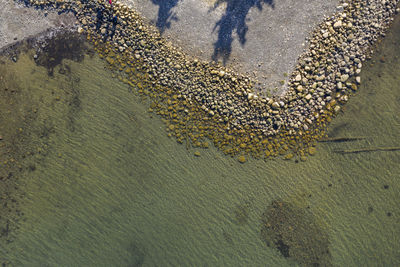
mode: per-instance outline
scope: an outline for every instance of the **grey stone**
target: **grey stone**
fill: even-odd
[[[345,74],[341,75],[341,79],[340,77],[341,82],[345,82],[349,79],[349,75],[348,74]]]

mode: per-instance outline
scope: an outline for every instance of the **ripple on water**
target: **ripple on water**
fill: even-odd
[[[36,51],[24,51],[16,63],[3,59],[0,86],[0,102],[5,111],[0,113],[1,155],[1,172],[10,167],[14,168],[12,179],[2,173],[1,188],[8,190],[6,196],[11,212],[1,217],[2,223],[15,222],[15,216],[22,218],[7,232],[2,227],[0,258],[9,260],[19,266],[55,265],[60,266],[158,266],[197,266],[201,265],[222,266],[292,266],[291,260],[306,264],[315,261],[315,255],[321,255],[318,262],[340,266],[398,266],[399,237],[400,161],[399,151],[387,152],[383,151],[341,155],[334,151],[338,150],[397,145],[399,138],[399,81],[400,60],[398,55],[400,23],[397,19],[396,25],[387,36],[374,58],[362,74],[363,84],[341,114],[333,121],[329,135],[333,137],[366,137],[352,142],[319,142],[316,154],[306,162],[250,159],[246,164],[240,164],[234,159],[224,156],[212,147],[201,150],[201,157],[195,157],[190,149],[167,137],[161,120],[147,112],[147,102],[131,92],[127,86],[112,78],[104,63],[95,55],[78,62],[65,58],[53,68],[53,76],[49,75],[48,69],[35,64],[33,57]],[[277,230],[262,228],[260,236],[260,223],[268,223]],[[12,242],[7,242],[3,235],[10,237],[12,231]],[[11,195],[17,195],[16,202],[12,202]],[[282,226],[276,223],[285,217]],[[273,248],[267,246],[264,241],[269,241]],[[290,226],[295,233],[289,236]]]

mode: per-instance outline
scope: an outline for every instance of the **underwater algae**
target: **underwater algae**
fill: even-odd
[[[3,170],[20,165],[20,172],[9,180],[20,184],[21,188],[11,194],[20,196],[16,205],[23,205],[22,212],[13,210],[3,218],[9,219],[13,217],[19,219],[11,222],[8,236],[10,243],[6,245],[5,250],[7,254],[3,260],[6,265],[16,262],[20,265],[43,262],[43,251],[34,256],[29,254],[33,252],[30,248],[30,242],[41,251],[43,246],[51,251],[59,246],[64,250],[69,246],[68,242],[70,231],[77,231],[67,225],[73,224],[69,218],[75,213],[66,214],[62,211],[70,205],[75,209],[74,205],[81,206],[69,194],[81,195],[84,202],[94,203],[90,201],[91,189],[84,188],[85,195],[76,186],[83,183],[87,174],[79,174],[75,172],[76,166],[68,162],[75,162],[72,155],[82,153],[76,148],[70,151],[60,148],[60,143],[66,142],[67,147],[75,138],[79,140],[78,146],[82,147],[86,138],[81,139],[82,131],[82,123],[78,121],[85,111],[85,90],[80,89],[83,85],[79,74],[74,69],[71,59],[67,56],[57,65],[40,64],[36,60],[40,58],[42,62],[47,62],[46,56],[51,55],[52,50],[56,51],[60,49],[58,45],[66,48],[65,55],[69,55],[68,50],[76,46],[68,45],[68,39],[73,43],[80,41],[72,35],[70,39],[68,34],[63,37],[55,38],[63,42],[48,42],[49,46],[44,48],[42,52],[29,49],[22,51],[16,64],[4,57],[7,76],[3,78],[7,83],[14,82],[12,88],[20,88],[10,103],[17,104],[8,108],[12,111],[24,110],[24,114],[14,113],[15,117],[8,116],[7,119],[18,124],[12,125],[4,119],[2,124],[10,129],[16,129],[24,134],[24,143],[18,144],[14,142],[13,147],[22,147],[17,151],[6,154],[15,158],[12,164],[7,165]],[[48,240],[34,240],[32,236],[38,232],[37,219],[33,218],[32,211],[42,218],[42,224],[51,229],[56,225],[60,225],[61,229],[45,238],[55,239],[59,235],[66,244],[62,245],[57,242],[53,244],[53,248],[47,247]],[[123,256],[123,260],[119,264],[126,261],[130,264],[142,265],[145,260],[146,249],[135,241],[130,241],[126,246],[126,252],[129,257]],[[239,225],[249,224],[251,202],[246,202],[236,207],[235,216]],[[70,257],[60,259],[55,253],[45,261],[54,263],[67,262]],[[131,114],[127,121],[137,129],[138,114]],[[61,164],[62,172],[55,175],[53,169],[57,168],[55,162],[51,163],[53,157]],[[117,126],[113,126],[113,130],[111,140],[118,140],[119,131]],[[46,204],[48,197],[55,206],[50,213]],[[29,114],[35,114],[32,118],[23,122],[14,119],[17,118],[27,118]],[[5,142],[15,133],[7,134],[3,128]],[[75,58],[90,57],[91,52],[85,54],[84,49],[81,56]],[[224,237],[229,241],[234,242],[226,230]],[[53,196],[47,196],[52,191],[62,199],[58,200]],[[90,164],[90,156],[82,162],[83,165]],[[27,248],[21,250],[21,239],[29,242],[22,246]],[[31,75],[18,76],[28,71]],[[124,205],[122,198],[117,206]],[[113,214],[119,212],[120,208],[114,209]],[[2,244],[7,244],[6,240],[2,238]],[[115,161],[111,167],[120,164]],[[102,124],[98,122],[97,127],[101,128]],[[138,169],[133,168],[133,172],[137,173]],[[78,216],[73,220],[82,220]],[[15,255],[10,262],[10,255]],[[65,251],[66,256],[72,253]],[[61,194],[56,192],[67,190]],[[90,134],[96,135],[97,130]],[[70,135],[78,136],[71,139]],[[133,152],[131,147],[126,150]],[[140,179],[135,175],[134,180]],[[57,224],[53,220],[60,220]],[[11,203],[13,198],[8,198]],[[79,47],[85,47],[82,43]],[[82,236],[88,236],[87,232]],[[115,259],[115,255],[109,258]],[[82,263],[82,257],[78,257]],[[31,203],[32,198],[36,200]],[[204,157],[208,158],[205,152]],[[79,60],[80,64],[84,62]]]
[[[51,137],[59,126],[57,120],[61,120],[69,129],[73,130],[75,117],[79,107],[79,94],[76,89],[79,79],[70,75],[69,65],[62,60],[67,58],[78,62],[82,60],[85,54],[90,55],[81,35],[70,32],[60,32],[53,36],[40,38],[36,37],[22,41],[2,51],[0,62],[0,98],[2,110],[0,117],[1,148],[0,161],[0,194],[2,202],[0,209],[0,239],[2,244],[13,243],[20,219],[24,220],[24,212],[21,211],[20,206],[26,197],[25,192],[26,181],[25,177],[35,173],[37,167],[48,154],[51,146]],[[30,80],[40,69],[32,68],[32,64],[26,64],[34,58],[36,65],[46,67],[48,76],[44,82],[48,83],[48,87],[38,86],[36,85],[44,81]],[[52,81],[53,71],[57,65],[58,74],[65,77],[59,84]],[[58,112],[58,118],[51,117]],[[55,111],[50,114],[45,114],[50,110]],[[32,47],[41,48],[33,51]],[[13,64],[17,59],[18,65]]]
[[[324,232],[322,228],[318,226],[314,220],[313,215],[304,208],[297,207],[290,203],[278,200],[274,200],[268,207],[262,215],[261,237],[266,243],[268,247],[276,247],[284,257],[293,259],[300,264],[306,266],[332,266],[331,257],[329,250],[329,242],[327,233]]]

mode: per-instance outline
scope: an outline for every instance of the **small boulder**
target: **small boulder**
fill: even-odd
[[[342,22],[343,21],[339,20],[335,22],[333,26],[334,28],[338,28],[342,26]]]
[[[275,110],[280,108],[280,106],[278,102],[273,102],[271,106],[274,110],[275,108]]]
[[[341,82],[345,82],[349,79],[349,75],[348,74],[345,74],[341,75],[341,79],[340,77]]]

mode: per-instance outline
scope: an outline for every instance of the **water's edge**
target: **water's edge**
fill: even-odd
[[[400,265],[398,236],[400,185],[400,151],[380,151],[342,155],[334,151],[398,146],[400,121],[396,114],[400,114],[400,57],[400,24],[398,18],[362,74],[363,83],[346,108],[330,126],[329,135],[333,137],[361,137],[353,142],[319,143],[316,155],[305,162],[274,160],[251,160],[242,166],[234,159],[224,156],[214,148],[198,149],[200,157],[194,155],[195,149],[187,149],[166,136],[162,121],[147,111],[147,103],[111,75],[103,61],[89,50],[73,49],[83,52],[67,56],[55,66],[48,55],[38,59],[47,67],[36,66],[33,59],[35,50],[23,49],[16,64],[7,58],[1,58],[0,103],[4,110],[0,115],[2,196],[9,200],[7,206],[0,209],[2,230],[0,259],[18,266],[140,266],[213,265],[291,266],[299,262],[308,263],[314,254],[306,254],[292,246],[288,248],[291,258],[285,258],[285,249],[269,248],[266,244],[277,240],[273,233],[297,228],[291,235],[280,239],[287,247],[290,237],[295,241],[306,239],[307,250],[317,253],[316,244],[328,247],[329,253],[319,259],[326,265],[353,266]],[[289,223],[282,229],[270,232],[264,226],[283,215]],[[314,232],[306,232],[304,224],[313,225]],[[274,206],[279,212],[273,213]]]

